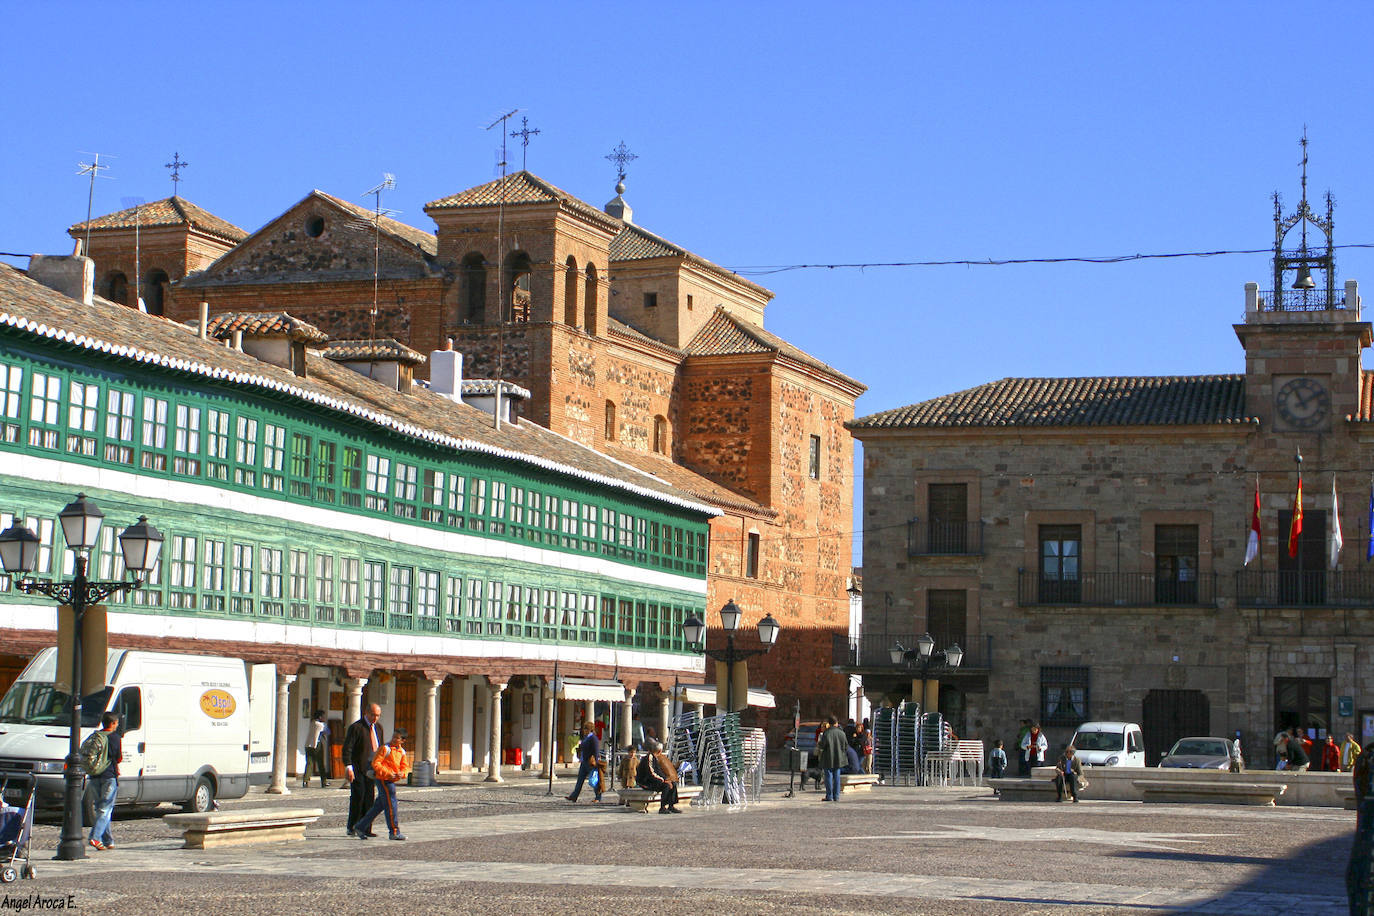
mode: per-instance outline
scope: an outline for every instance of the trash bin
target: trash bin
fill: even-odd
[[[415,763],[411,774],[410,785],[420,787],[427,787],[435,785],[434,765],[432,761],[422,760]]]

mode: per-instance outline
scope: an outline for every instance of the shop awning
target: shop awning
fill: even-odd
[[[557,697],[563,700],[625,702],[625,687],[619,681],[606,679],[561,678]]]
[[[715,685],[704,685],[678,684],[676,698],[682,702],[706,705],[712,705],[716,704],[717,692]],[[776,708],[775,698],[768,690],[760,688],[749,688],[748,693],[748,702],[750,706],[762,708]]]

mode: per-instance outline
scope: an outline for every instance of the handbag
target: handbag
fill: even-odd
[[[1089,787],[1089,781],[1084,776],[1080,775],[1077,778],[1076,786],[1078,791],[1083,791]]]

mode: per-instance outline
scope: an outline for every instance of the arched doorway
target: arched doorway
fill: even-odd
[[[108,276],[104,285],[104,297],[109,300],[124,305],[129,305],[129,292],[127,276],[122,272],[113,272]]]
[[[169,276],[164,270],[156,269],[149,273],[143,290],[145,307],[148,314],[155,315],[163,315],[166,286],[169,282]]]

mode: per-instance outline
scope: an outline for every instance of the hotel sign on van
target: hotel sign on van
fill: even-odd
[[[236,706],[234,698],[226,691],[218,689],[204,691],[200,699],[200,706],[205,715],[213,719],[226,719],[234,713]]]

